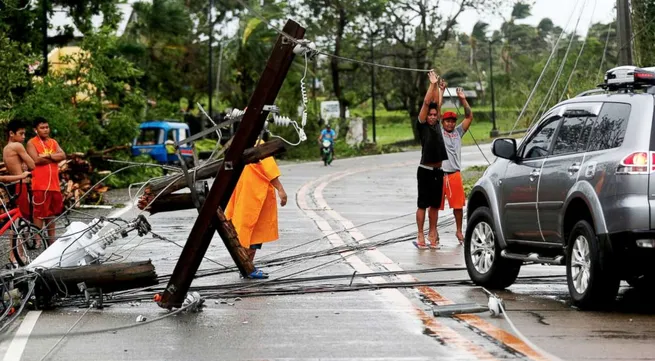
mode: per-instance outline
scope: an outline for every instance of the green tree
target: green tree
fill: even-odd
[[[655,27],[653,24],[653,19],[655,16],[655,0],[631,0],[632,24],[633,28],[635,63],[640,66],[653,66],[655,63],[655,49],[653,45],[655,42]]]
[[[51,18],[57,12],[68,14],[76,28],[84,35],[94,31],[92,23],[92,16],[102,15],[102,26],[116,30],[120,21],[119,0],[90,0],[86,1],[68,0],[2,0],[0,4],[0,27],[6,30],[9,38],[22,44],[30,44],[35,49],[42,49],[43,41],[42,31],[45,19],[41,16],[44,3],[48,17]],[[49,46],[58,46],[65,45],[74,40],[74,29],[70,26],[65,26],[57,30],[57,34],[45,40]]]
[[[0,29],[0,119],[6,118],[1,114],[12,109],[30,85],[30,65],[34,63],[35,58],[32,54],[31,47],[27,44],[21,44],[15,41],[10,40],[6,32]]]
[[[193,30],[193,23],[188,9],[182,0],[156,0],[151,3],[138,2],[133,5],[133,18],[120,42],[121,51],[137,66],[144,71],[139,81],[147,95],[155,99],[163,98],[170,101],[178,101],[183,97],[194,100],[201,84],[192,83],[196,71],[206,71],[206,62],[202,61],[201,44],[197,44]]]
[[[15,115],[25,119],[32,119],[38,116],[48,119],[52,124],[63,147],[68,151],[85,151],[90,148],[103,149],[111,146],[129,143],[138,131],[138,123],[142,116],[145,105],[145,101],[138,86],[137,78],[142,74],[128,60],[121,56],[118,47],[118,39],[112,35],[110,29],[104,28],[97,33],[87,34],[81,45],[82,52],[73,56],[67,56],[63,60],[69,67],[59,72],[53,72],[34,84],[21,103],[16,106]]]
[[[391,59],[391,64],[397,66],[418,69],[432,69],[435,64],[434,60],[455,33],[455,26],[460,15],[466,10],[471,8],[491,11],[497,7],[500,2],[488,0],[459,0],[452,15],[444,17],[439,5],[432,1],[426,0],[412,3],[406,2],[389,2],[384,17],[381,21],[385,26],[386,37],[390,40],[382,45],[386,55]],[[384,91],[388,95],[384,100],[386,107],[394,109],[404,109],[408,111],[411,119],[415,120],[418,116],[427,86],[427,75],[422,72],[410,72],[405,71],[396,73],[387,78],[391,81],[383,83]],[[418,140],[418,132],[416,128],[416,121],[411,121],[415,139]],[[445,74],[444,69],[437,68],[438,73]]]

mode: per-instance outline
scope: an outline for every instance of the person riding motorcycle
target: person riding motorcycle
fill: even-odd
[[[328,141],[330,142],[330,151],[333,158],[334,158],[334,139],[336,138],[336,134],[334,130],[332,130],[330,124],[326,124],[325,129],[322,130],[318,138],[319,143],[322,148],[323,141],[327,140]]]

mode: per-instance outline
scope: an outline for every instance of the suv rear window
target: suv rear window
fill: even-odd
[[[597,119],[595,120],[587,151],[595,151],[616,148],[622,145],[625,135],[628,123],[631,107],[629,104],[619,103],[605,103],[602,108]]]

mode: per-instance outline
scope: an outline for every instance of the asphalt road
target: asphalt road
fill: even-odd
[[[313,293],[242,298],[222,297],[220,289],[207,299],[202,312],[177,314],[152,323],[137,323],[139,314],[150,320],[169,314],[145,297],[139,304],[119,303],[103,309],[65,308],[44,312],[32,311],[5,336],[0,346],[5,360],[278,360],[545,360],[549,354],[564,360],[655,360],[653,309],[649,295],[642,295],[628,287],[623,288],[615,309],[605,312],[582,312],[568,305],[568,291],[562,277],[538,280],[523,279],[497,295],[504,300],[511,321],[534,346],[521,340],[504,318],[494,318],[487,312],[456,317],[434,317],[432,308],[455,303],[488,303],[483,290],[466,285],[336,292],[331,286],[364,285],[383,285],[390,282],[467,280],[466,271],[411,273],[374,277],[346,277],[355,273],[415,271],[439,267],[464,267],[462,251],[454,236],[454,226],[440,228],[443,249],[419,251],[408,241],[381,246],[370,245],[360,251],[304,260],[266,269],[273,279],[335,275],[347,276],[340,279],[278,285],[280,291],[299,290],[301,286],[316,285]],[[255,262],[332,248],[343,244],[372,243],[410,234],[415,231],[416,165],[419,158],[417,151],[352,159],[337,159],[330,168],[318,163],[282,164],[282,180],[291,198],[287,206],[279,210],[281,239],[260,250]],[[118,241],[107,250],[129,261],[152,259],[160,276],[171,273],[198,212],[190,210],[150,216],[153,231],[174,241],[179,245],[147,237]],[[196,279],[192,286],[214,286],[229,283],[243,284],[246,289],[258,289],[265,281],[243,280],[235,272]],[[219,237],[215,237],[200,270],[215,270],[232,263]],[[564,267],[531,266],[522,268],[521,276],[563,276]],[[475,146],[463,149],[464,166],[486,163]],[[121,216],[129,220],[138,213],[132,208]],[[441,213],[441,221],[449,220],[449,210]],[[490,161],[489,146],[482,146]],[[111,330],[128,325],[129,329]]]

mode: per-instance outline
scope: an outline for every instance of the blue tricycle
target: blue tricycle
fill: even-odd
[[[133,156],[147,154],[154,160],[161,164],[170,165],[179,165],[180,161],[176,153],[175,147],[175,143],[190,137],[190,130],[188,124],[174,121],[157,120],[140,123],[140,130],[139,134],[133,141],[131,149]],[[180,145],[180,152],[187,168],[192,168],[195,163],[195,151],[192,144],[187,144]]]

